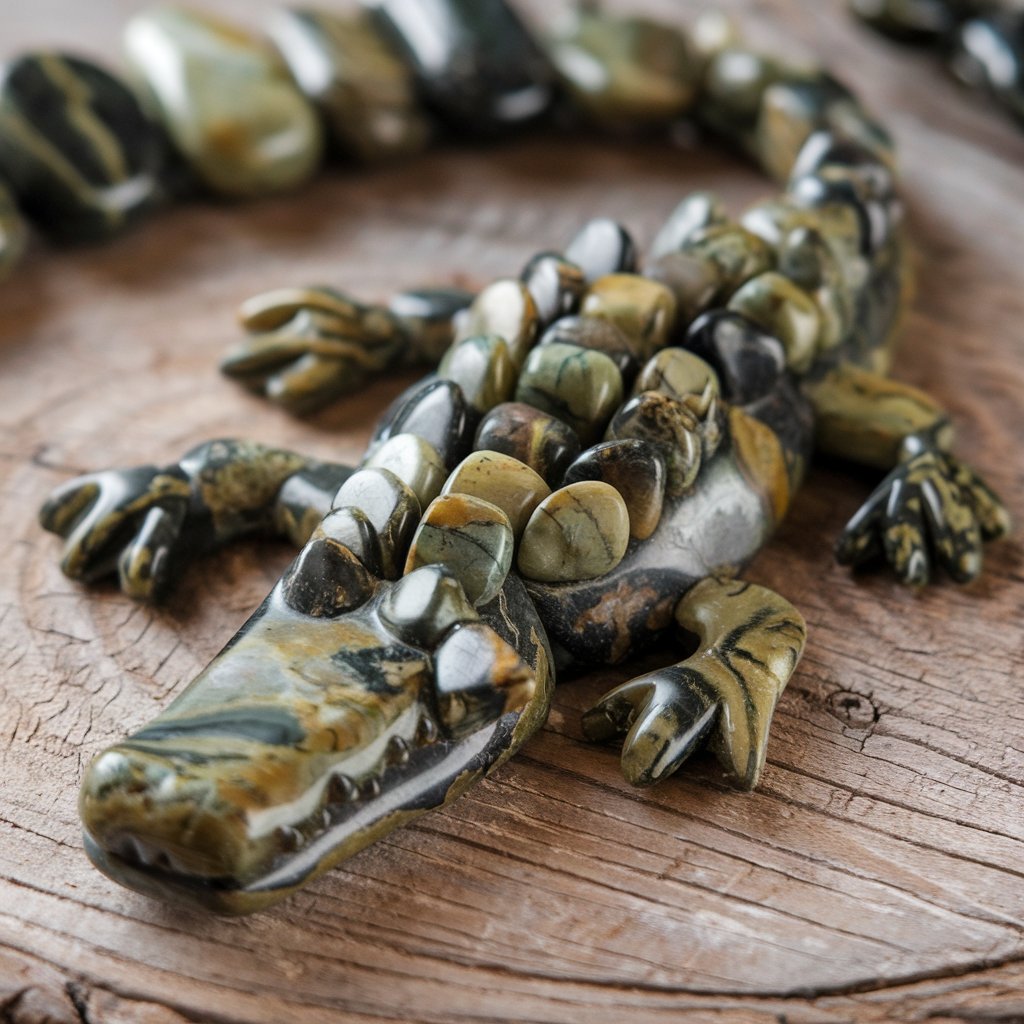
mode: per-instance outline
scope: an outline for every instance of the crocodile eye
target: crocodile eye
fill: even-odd
[[[450,570],[442,565],[433,564],[419,568],[398,581],[381,600],[378,612],[382,621],[394,635],[404,642],[417,647],[431,649],[437,646],[453,626],[480,620],[479,616],[467,597],[462,585]]]
[[[317,618],[331,618],[361,606],[372,596],[374,588],[371,576],[352,551],[333,539],[321,537],[310,542],[292,564],[281,583],[281,594],[288,606],[297,612]]]
[[[436,691],[440,721],[446,732],[454,739],[459,739],[497,720],[504,714],[523,709],[535,693],[536,679],[532,671],[509,645],[489,625],[479,622],[456,626],[439,647],[435,655]]]

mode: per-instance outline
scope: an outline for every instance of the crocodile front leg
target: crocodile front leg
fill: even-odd
[[[244,535],[256,533],[279,534],[301,545],[330,506],[334,494],[353,470],[345,466],[315,461],[297,453],[240,440],[216,440],[198,446],[173,465],[107,470],[75,478],[56,489],[42,508],[39,519],[44,528],[64,538],[61,568],[71,578],[91,582],[116,573],[122,591],[137,600],[159,600],[187,559]]]
[[[942,409],[922,391],[849,364],[841,364],[805,387],[817,413],[817,441],[821,450],[889,471],[886,477],[847,525],[837,543],[838,561],[856,566],[883,558],[892,566],[902,583],[921,586],[930,580],[934,561],[955,581],[963,583],[976,578],[982,567],[982,542],[1003,536],[1010,527],[1009,516],[997,497],[978,475],[950,453],[954,430]]]
[[[755,789],[765,761],[769,729],[776,702],[799,662],[807,635],[803,618],[788,602],[766,588],[741,581],[709,578],[694,586],[679,602],[674,613],[678,627],[698,637],[698,650],[687,660],[629,681],[607,693],[582,719],[586,738],[600,742],[624,737],[621,759],[624,777],[633,785],[647,786],[675,772],[707,738],[722,767],[745,789]]]

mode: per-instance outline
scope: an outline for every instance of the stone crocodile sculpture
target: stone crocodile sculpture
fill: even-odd
[[[786,512],[814,448],[876,467],[888,474],[839,539],[843,562],[887,561],[906,584],[924,585],[937,569],[962,582],[980,571],[982,542],[1006,532],[1008,517],[987,486],[951,454],[950,422],[929,397],[887,378],[890,344],[907,287],[901,219],[888,148],[865,118],[851,122],[852,103],[832,79],[800,79],[757,127],[761,160],[789,183],[781,198],[757,204],[735,222],[706,193],[689,196],[664,224],[639,274],[636,247],[623,227],[594,220],[560,253],[540,253],[521,273],[472,295],[452,290],[405,291],[385,306],[365,305],[328,288],[285,289],[252,299],[241,312],[250,337],[225,361],[225,372],[294,411],[309,410],[391,368],[432,361],[438,369],[402,395],[384,415],[358,468],[236,440],[205,443],[174,464],[94,473],[60,486],[42,509],[42,525],[64,538],[63,571],[86,582],[113,575],[133,599],[157,600],[185,564],[216,546],[253,533],[286,537],[302,549],[290,568],[229,644],[156,720],[95,758],[82,784],[86,850],[101,871],[135,889],[235,914],[262,909],[397,826],[450,801],[513,754],[546,720],[556,673],[621,662],[657,642],[679,636],[677,662],[612,689],[583,719],[588,738],[621,742],[624,776],[637,786],[663,779],[706,744],[742,788],[757,785],[774,708],[803,651],[805,622],[782,597],[736,578]],[[792,131],[792,111],[808,106],[843,116],[843,131]]]

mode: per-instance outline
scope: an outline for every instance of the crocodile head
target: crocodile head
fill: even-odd
[[[231,914],[260,910],[395,827],[450,800],[513,753],[547,716],[552,683],[546,637],[522,584],[512,576],[492,603],[474,610],[456,579],[440,566],[428,566],[390,584],[344,564],[345,552],[307,549],[238,634],[160,717],[94,759],[84,779],[80,802],[87,851],[96,865],[116,881],[147,893]]]

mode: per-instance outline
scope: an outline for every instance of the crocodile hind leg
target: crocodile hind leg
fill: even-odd
[[[776,702],[800,660],[806,635],[804,619],[788,602],[766,588],[741,581],[709,578],[696,585],[679,601],[674,614],[680,628],[698,637],[698,650],[686,660],[626,682],[606,694],[583,718],[584,735],[592,741],[607,741],[624,736],[621,759],[623,775],[632,785],[649,786],[676,771],[705,740],[722,765],[744,789],[755,788],[765,761],[769,729]]]
[[[837,544],[838,561],[856,566],[884,558],[903,583],[920,586],[928,582],[935,562],[956,582],[970,582],[982,569],[982,542],[998,538],[1009,530],[1009,516],[997,497],[978,475],[950,453],[953,429],[941,408],[920,390],[849,364],[841,364],[804,388],[816,408],[818,448],[890,472],[846,526]]]

